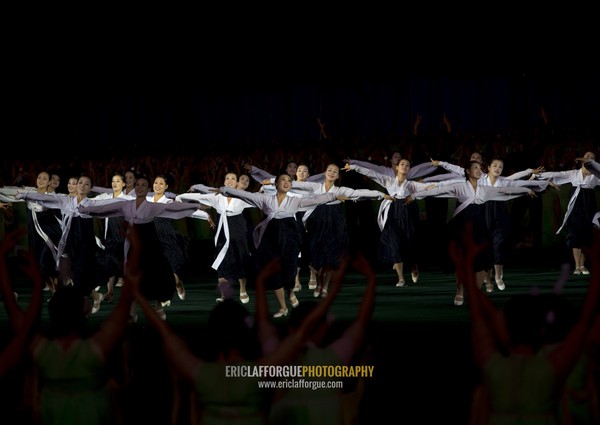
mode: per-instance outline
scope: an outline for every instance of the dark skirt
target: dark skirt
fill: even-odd
[[[405,263],[405,265],[410,265],[415,264],[416,260],[417,242],[417,226],[419,218],[419,210],[418,206],[415,202],[405,205],[403,199],[399,199],[391,203],[386,222],[380,236],[378,255],[381,262],[386,263]]]
[[[301,248],[299,257],[298,262],[298,267],[304,269],[308,269],[310,262],[310,238],[308,234],[307,229],[302,219],[306,211],[300,211],[296,213],[296,217],[300,229],[301,237]]]
[[[189,256],[190,242],[188,238],[176,231],[172,224],[172,220],[167,218],[155,218],[154,220],[158,237],[162,245],[164,253],[169,262],[173,273],[178,273],[187,261]]]
[[[592,220],[595,214],[598,210],[597,206],[595,190],[582,188],[579,193],[575,202],[572,210],[565,224],[566,236],[566,244],[568,248],[584,248],[591,246],[593,231],[593,225]],[[572,193],[575,189],[574,187]]]
[[[105,280],[111,277],[124,277],[124,245],[126,229],[126,222],[123,217],[114,217],[108,219],[108,226],[105,239],[103,242],[104,248],[97,258],[100,266],[104,271]]]
[[[273,219],[269,222],[256,251],[255,258],[255,263],[257,267],[257,272],[263,268],[270,261],[275,258],[281,258],[281,271],[267,281],[266,288],[273,289],[284,288],[290,290],[294,287],[297,268],[297,262],[301,244],[301,236],[298,224],[296,218],[285,218],[283,219]]]
[[[163,246],[159,238],[154,222],[143,224],[136,224],[140,238],[142,279],[140,285],[140,292],[149,300],[167,301],[172,299],[176,290],[175,279],[170,263],[164,253]]]
[[[247,232],[247,222],[245,217],[241,214],[227,217],[229,232],[229,246],[225,255],[217,270],[218,278],[238,279],[247,277],[251,259],[248,245]],[[218,236],[215,248],[215,257],[218,256],[226,241],[223,228]]]
[[[84,295],[89,295],[95,287],[103,283],[101,280],[102,273],[99,273],[96,257],[99,248],[96,243],[94,224],[91,218],[75,217],[72,218],[64,252],[68,266],[69,273],[74,285],[79,288]]]
[[[256,251],[254,244],[253,237],[253,233],[255,226],[255,221],[253,218],[253,214],[260,214],[260,210],[255,208],[251,209],[249,208],[245,208],[242,213],[242,217],[243,216],[246,222],[246,233],[247,243],[251,257]]]
[[[493,250],[489,233],[487,227],[485,216],[485,204],[470,204],[455,216],[448,222],[450,238],[456,242],[458,247],[464,250],[465,246],[463,240],[463,233],[467,223],[472,223],[473,227],[473,238],[477,244],[486,244],[485,249],[475,258],[473,271],[477,272],[491,269],[493,262]]]
[[[332,205],[320,205],[316,207],[307,220],[306,225],[310,240],[310,246],[311,264],[316,270],[325,269],[337,269],[340,264],[340,259],[348,253],[348,248],[349,242],[347,224],[343,209],[341,204],[334,204]]]
[[[60,221],[60,216],[57,220],[56,210],[51,209],[39,212],[33,212],[27,209],[28,221],[28,238],[29,248],[38,262],[40,268],[40,272],[43,278],[50,277],[57,277],[58,273],[54,254],[42,236],[39,235],[34,222],[34,214],[40,227],[54,245],[56,247],[60,241],[62,233]]]
[[[493,260],[494,264],[503,265],[505,259],[507,247],[509,241],[510,229],[510,216],[507,201],[489,201],[484,204],[485,208],[485,213],[486,225],[492,242],[493,254]]]

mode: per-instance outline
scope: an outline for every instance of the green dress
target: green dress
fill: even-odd
[[[332,425],[338,425],[343,422],[341,394],[343,389],[337,388],[312,388],[312,382],[307,382],[302,388],[282,389],[276,392],[270,416],[271,424],[276,425],[311,425],[315,424]],[[343,364],[334,349],[311,346],[304,350],[295,364],[305,366],[338,366]],[[310,377],[312,378],[303,378],[303,381],[315,381],[314,384],[324,384],[328,381],[339,381],[339,378]]]
[[[200,366],[196,375],[195,388],[202,425],[266,425],[266,410],[270,392],[259,387],[259,381],[266,379],[258,377],[226,377],[226,364],[220,363],[207,362]],[[255,366],[254,362],[244,362],[239,365]]]
[[[519,424],[548,425],[557,423],[557,411],[561,387],[559,388],[554,371],[546,353],[541,351],[535,356],[515,356],[505,357],[498,353],[491,357],[484,367],[484,382],[490,397],[490,424],[497,425],[515,425]]]
[[[78,424],[95,425],[112,423],[110,397],[105,374],[105,359],[91,339],[82,339],[76,341],[65,351],[58,342],[51,340],[45,340],[37,348],[34,354],[34,361],[37,367],[41,386],[40,401],[40,417],[42,425],[51,424],[63,425]]]

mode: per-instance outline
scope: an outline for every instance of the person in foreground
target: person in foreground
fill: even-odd
[[[330,366],[346,366],[365,362],[364,352],[366,347],[365,341],[375,303],[376,287],[376,275],[371,265],[361,252],[352,258],[351,267],[366,278],[366,285],[364,295],[359,301],[359,308],[355,320],[350,323],[339,336],[332,340],[328,338],[332,333],[332,324],[327,318],[323,318],[295,360],[294,364],[305,366],[325,365]],[[276,390],[270,416],[270,424],[275,425],[292,425],[315,424],[332,425],[356,422],[359,417],[360,400],[364,392],[364,379],[356,378],[354,390],[339,389],[334,386],[327,388],[285,388]],[[319,306],[317,299],[302,304],[291,313],[288,323],[288,333],[295,333],[308,313]],[[312,379],[322,381],[322,377]],[[350,382],[346,382],[344,387],[349,386]]]
[[[135,242],[125,273],[125,281],[133,285],[125,285],[118,303],[99,329],[89,336],[83,330],[83,326],[90,311],[91,307],[85,296],[73,286],[60,286],[48,304],[49,315],[54,325],[51,337],[43,334],[38,329],[33,330],[27,346],[30,355],[39,380],[39,396],[37,405],[33,406],[33,424],[119,424],[121,419],[119,412],[111,402],[111,392],[109,384],[109,356],[125,333],[130,308],[133,298],[128,286],[133,286],[139,279],[138,267],[139,263],[139,244]],[[34,281],[34,299],[41,285],[41,278],[35,262],[31,256],[25,256],[28,274]],[[13,297],[9,297],[4,299],[15,331],[20,332],[19,327],[14,327],[18,322],[19,307]],[[10,290],[5,260],[3,255],[0,261],[3,293]],[[15,242],[19,239],[9,238],[7,243]]]
[[[0,380],[8,375],[22,360],[27,342],[38,321],[42,296],[42,279],[38,268],[23,267],[23,270],[32,281],[34,286],[30,302],[26,312],[21,311],[16,302],[12,287],[10,283],[8,266],[6,260],[7,255],[11,252],[26,233],[26,228],[20,228],[15,231],[8,233],[0,245],[0,293],[10,318],[13,335],[0,354]],[[24,258],[30,262],[34,262],[35,258],[31,252],[23,252]]]
[[[208,330],[211,337],[206,343],[206,348],[215,349],[213,355],[207,360],[196,355],[168,324],[160,319],[152,307],[142,295],[139,288],[135,286],[135,297],[151,326],[155,328],[161,339],[166,358],[174,373],[191,386],[197,403],[196,408],[202,424],[268,424],[268,408],[272,395],[270,391],[259,387],[260,380],[276,380],[276,377],[227,377],[228,366],[246,366],[287,365],[291,364],[328,310],[338,290],[344,273],[338,273],[329,297],[323,300],[303,321],[298,332],[289,335],[271,351],[267,346],[270,341],[276,343],[276,331],[269,321],[265,291],[265,281],[281,269],[281,260],[275,259],[265,265],[258,275],[256,282],[256,330],[250,328],[250,316],[245,307],[232,299],[227,299],[215,306],[209,316]]]
[[[516,295],[505,304],[503,314],[499,314],[491,301],[477,285],[472,266],[477,255],[485,247],[474,242],[471,226],[467,226],[463,234],[464,250],[455,242],[451,243],[450,251],[457,270],[465,284],[472,323],[472,345],[475,362],[482,374],[484,399],[482,406],[487,405],[487,411],[478,413],[479,421],[474,423],[505,424],[560,424],[559,411],[560,397],[569,376],[581,357],[594,322],[598,320],[598,301],[600,294],[600,231],[595,231],[593,245],[589,256],[592,260],[592,276],[579,318],[560,342],[556,343],[552,350],[542,350],[545,343],[545,334],[551,325],[548,314],[540,297],[534,294]]]

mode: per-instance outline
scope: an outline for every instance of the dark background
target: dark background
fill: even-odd
[[[318,141],[316,118],[320,116],[335,141],[380,140],[386,142],[410,133],[416,114],[424,116],[421,132],[435,132],[441,128],[441,115],[446,113],[457,131],[515,134],[539,124],[539,108],[543,106],[556,130],[597,135],[600,124],[600,69],[597,63],[597,36],[588,10],[531,9],[445,5],[405,5],[385,8],[359,4],[340,7],[291,7],[214,5],[175,10],[148,7],[142,10],[35,10],[7,16],[8,25],[4,53],[4,120],[2,139],[22,155],[72,155],[103,155],[108,151],[130,151],[159,154],[229,145],[303,144]]]
[[[222,144],[237,146],[287,144],[298,145],[319,140],[318,116],[325,123],[327,132],[339,143],[380,140],[383,145],[410,134],[416,115],[424,116],[420,131],[429,133],[442,131],[441,116],[446,114],[457,132],[479,134],[500,134],[506,137],[535,128],[540,123],[539,108],[544,107],[551,123],[559,131],[597,137],[600,126],[600,84],[599,79],[584,76],[580,78],[547,76],[524,71],[506,76],[472,75],[407,76],[394,78],[341,80],[236,81],[226,82],[218,80],[205,84],[184,84],[143,88],[136,86],[106,87],[94,84],[78,87],[67,84],[60,87],[28,88],[9,102],[5,140],[21,149],[33,143],[47,145],[46,154],[84,154],[88,157],[117,149],[130,152],[163,154]]]

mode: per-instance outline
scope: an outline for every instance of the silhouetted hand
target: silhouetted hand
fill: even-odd
[[[463,243],[464,249],[461,248],[456,241],[452,240],[449,246],[449,253],[455,265],[457,277],[462,281],[466,281],[467,278],[466,273],[472,273],[472,266],[477,255],[479,255],[485,248],[488,244],[487,243],[481,244],[476,243],[473,234],[473,223],[467,223],[464,228],[461,237]]]

